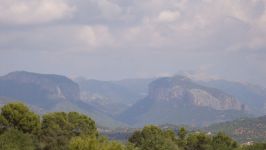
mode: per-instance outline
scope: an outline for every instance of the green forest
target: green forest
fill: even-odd
[[[1,107],[0,122],[0,150],[266,150],[266,143],[256,143],[249,145],[242,145],[223,133],[218,133],[214,135],[207,134],[203,132],[189,132],[184,128],[180,128],[177,134],[172,130],[168,129],[164,130],[156,126],[152,125],[145,126],[144,128],[136,131],[131,135],[127,142],[108,140],[108,138],[100,134],[97,130],[96,123],[89,116],[76,112],[53,112],[42,115],[39,115],[30,110],[30,108],[22,103],[17,102],[13,103],[9,103]]]

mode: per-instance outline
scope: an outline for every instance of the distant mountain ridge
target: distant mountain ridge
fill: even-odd
[[[146,124],[153,124],[151,123],[160,124],[168,123],[173,124],[185,124],[206,125],[210,123],[234,119],[235,118],[246,115],[240,102],[232,96],[221,91],[217,89],[206,87],[196,83],[188,78],[181,76],[176,76],[172,77],[160,78],[152,82],[149,86],[149,93],[147,97],[142,100],[138,101],[137,103],[117,117],[122,121],[139,126]]]
[[[82,102],[80,99],[80,92],[79,85],[68,78],[64,76],[47,74],[42,74],[34,73],[23,71],[16,71],[18,72],[13,72],[1,77],[0,78],[0,97],[7,99],[13,100],[18,100],[37,108],[42,111],[38,113],[42,113],[56,111],[78,111],[89,115],[95,119],[97,123],[104,124],[110,124],[110,126],[123,125],[120,123],[97,108],[87,103]]]
[[[212,123],[232,120],[240,117],[244,117],[252,115],[263,115],[266,111],[266,90],[260,87],[223,80],[199,81],[193,80],[185,76],[179,76],[144,79],[128,79],[117,81],[103,81],[87,79],[72,80],[64,76],[49,74],[41,74],[22,71],[16,71],[0,77],[0,105],[10,101],[20,100],[29,105],[37,112],[42,113],[54,111],[78,111],[89,115],[95,119],[101,126],[107,126],[118,127],[122,126],[137,127],[147,124],[186,124],[194,126],[205,126]]]
[[[9,97],[15,99],[23,100],[29,103],[39,105],[43,107],[48,107],[58,101],[75,101],[80,99],[79,94],[79,85],[74,82],[66,77],[57,75],[48,75],[33,73],[22,71],[16,71],[18,72],[13,72],[1,77],[0,78],[0,95],[2,96]]]

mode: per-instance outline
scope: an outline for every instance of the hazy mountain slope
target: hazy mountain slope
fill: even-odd
[[[13,72],[6,75],[0,78],[0,95],[3,97],[8,97],[14,99],[22,100],[27,103],[40,106],[49,108],[49,106],[57,102],[64,101],[75,101],[79,100],[79,86],[71,80],[63,76],[55,75],[50,75],[38,74],[22,71],[20,72]]]
[[[81,91],[81,100],[86,103],[90,104],[105,112],[109,114],[113,114],[113,115],[123,111],[124,110],[133,104],[138,100],[144,97],[144,93],[143,89],[146,88],[144,84],[139,85],[138,82],[137,78],[134,82],[128,83],[132,80],[114,81],[106,81],[92,80],[78,79],[80,80],[76,80],[80,87]]]
[[[255,118],[244,119],[240,119],[233,121],[216,124],[214,124],[206,128],[204,128],[204,130],[214,132],[220,132],[218,131],[224,132],[237,140],[241,142],[254,141],[261,142],[265,142],[266,138],[266,116],[261,116],[263,117]]]
[[[136,100],[138,100],[143,97],[147,96],[148,92],[148,87],[151,82],[157,79],[155,78],[143,78],[145,79],[139,78],[141,79],[135,78],[137,79],[123,79],[125,80],[114,81],[114,83],[118,84],[124,87],[132,92],[136,93],[139,97],[140,98]]]
[[[249,84],[246,84],[238,82],[234,82],[223,80],[213,80],[211,81],[207,81],[204,82],[202,81],[198,83],[203,84],[203,85],[219,89],[236,97],[240,102],[244,104],[249,108],[246,109],[253,114],[259,115],[263,115],[266,114],[266,89],[261,87]]]
[[[33,107],[40,108],[41,111],[37,111],[40,113],[55,111],[78,111],[90,115],[94,119],[100,124],[107,124],[112,127],[117,125],[119,126],[123,124],[114,120],[109,116],[97,108],[87,103],[82,102],[80,99],[80,94],[79,85],[66,77],[58,75],[53,75],[32,73],[23,71],[19,71],[17,72],[13,72],[0,78],[0,97],[12,100],[18,100],[23,102]]]
[[[117,118],[121,120],[130,124],[134,124],[138,126],[151,123],[162,124],[168,123],[175,124],[183,124],[202,125],[206,125],[212,122],[217,122],[221,121],[230,120],[238,117],[244,115],[241,104],[234,97],[219,90],[212,88],[207,87],[200,85],[185,77],[181,76],[176,76],[169,78],[161,78],[154,81],[150,84],[149,89],[149,94],[145,99],[141,100],[134,105],[126,111],[120,114]]]

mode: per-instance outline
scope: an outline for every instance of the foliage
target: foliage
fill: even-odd
[[[76,112],[71,112],[67,113],[63,112],[57,112],[53,113],[49,113],[43,116],[43,118],[41,130],[41,138],[42,146],[46,149],[66,149],[67,144],[72,137],[77,136],[86,135],[95,136],[98,134],[96,128],[95,122],[90,118],[84,115],[80,114]]]
[[[211,137],[210,137],[204,133],[191,133],[193,134],[189,134],[186,141],[187,141],[187,144],[185,146],[185,150],[210,150],[211,148]]]
[[[133,143],[134,145],[142,150],[177,150],[178,148],[174,141],[175,137],[171,134],[174,132],[165,131],[167,132],[161,130],[160,128],[150,125],[152,126],[145,126],[141,131],[137,131],[129,138],[129,142]]]
[[[71,139],[69,146],[69,150],[126,150],[126,147],[123,145],[117,142],[113,141],[108,141],[108,140],[101,137],[98,138],[94,136],[95,137],[86,136],[84,137],[75,137]]]
[[[25,105],[21,103],[15,102],[17,103],[10,103],[6,105],[1,108],[0,121],[1,129],[2,131],[7,129],[10,128],[14,128],[19,130],[25,133],[37,133],[40,128],[40,119],[38,115],[30,111],[28,107]]]
[[[152,125],[143,127],[143,129],[135,131],[128,140],[128,143],[123,144],[116,141],[111,141],[100,135],[97,131],[95,123],[92,119],[85,115],[75,112],[56,112],[43,115],[41,121],[38,115],[30,111],[28,107],[21,103],[12,103],[4,105],[1,109],[0,120],[0,149],[7,150],[266,150],[266,143],[257,143],[250,145],[240,145],[231,138],[223,133],[219,133],[214,135],[207,134],[203,132],[192,132],[188,133],[185,128],[180,128],[177,134],[171,129],[162,130],[161,128]]]
[[[184,148],[187,143],[186,136],[187,136],[187,132],[185,128],[183,127],[182,126],[179,130],[177,135],[178,135],[177,143],[179,147]]]
[[[4,133],[0,135],[0,149],[3,150],[34,150],[35,148],[35,146],[32,137],[28,134],[26,134],[22,132],[15,129],[10,129],[4,132]]]
[[[232,150],[238,147],[237,142],[232,139],[231,138],[227,136],[223,133],[219,132],[221,133],[219,133],[212,138],[212,149],[215,150]]]
[[[10,126],[8,121],[6,120],[8,119],[4,119],[6,118],[1,115],[0,116],[0,133],[1,133],[7,130]]]
[[[266,148],[266,143],[257,143],[250,145],[246,145],[242,146],[241,150],[265,150]]]

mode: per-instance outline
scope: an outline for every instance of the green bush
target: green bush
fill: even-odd
[[[10,129],[4,132],[4,133],[0,135],[0,149],[3,150],[32,150],[36,149],[31,135],[27,134],[24,133],[15,129]]]
[[[102,138],[92,137],[87,136],[85,137],[76,137],[72,138],[69,144],[69,150],[126,150],[126,147],[123,145],[117,142],[113,141],[109,141],[106,139]]]
[[[134,145],[142,150],[177,150],[178,148],[178,147],[173,138],[174,138],[169,131],[163,131],[159,128],[151,125],[152,126],[145,126],[141,131],[137,131],[129,138],[129,142],[133,143]]]

